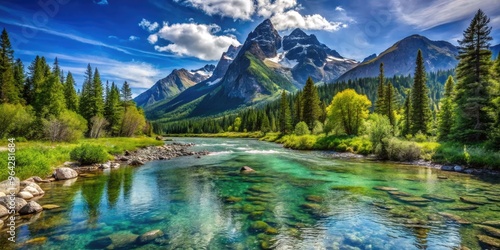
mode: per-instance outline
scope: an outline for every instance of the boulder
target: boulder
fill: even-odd
[[[449,166],[445,165],[441,167],[441,170],[446,171],[454,171],[454,167],[453,166]]]
[[[111,164],[108,162],[106,163],[100,164],[99,168],[102,169],[107,169],[111,168]]]
[[[8,210],[5,206],[1,205],[0,206],[0,218],[1,218],[9,214]]]
[[[457,165],[455,166],[454,166],[453,170],[457,172],[461,172],[465,169],[461,166]]]
[[[128,164],[132,166],[138,166],[143,165],[146,163],[139,159],[134,159]]]
[[[163,139],[163,137],[159,135],[157,137],[156,135],[156,140],[162,141]]]
[[[10,210],[10,205],[12,205],[16,212],[18,211],[28,203],[23,199],[18,197],[16,197],[10,198],[13,196],[3,196],[5,197],[0,197],[0,205],[1,205]]]
[[[60,206],[52,204],[47,204],[45,205],[44,205],[41,207],[45,210],[51,210],[53,209],[60,208]]]
[[[0,192],[7,194],[11,193],[10,191],[12,190],[14,194],[17,194],[20,190],[20,179],[16,177],[15,177],[11,179],[13,180],[7,180],[0,182]]]
[[[40,177],[36,176],[32,177],[31,177],[35,182],[36,183],[47,183],[51,182],[49,180],[45,180]]]
[[[22,191],[31,193],[33,196],[37,196],[45,194],[45,192],[41,189],[39,185],[33,182],[31,183],[30,183],[21,190]]]
[[[150,242],[156,239],[157,238],[164,236],[164,235],[163,231],[159,230],[154,230],[147,232],[143,234],[138,238],[138,242],[141,243],[145,243]]]
[[[114,162],[110,164],[110,167],[114,169],[121,167],[120,166],[120,164],[115,162]]]
[[[6,194],[2,192],[0,192],[0,197],[2,197],[6,196]]]
[[[44,209],[38,203],[34,201],[31,201],[29,202],[19,210],[19,213],[22,215],[38,213],[42,211]]]
[[[22,191],[18,193],[17,196],[23,199],[30,199],[34,197],[30,192],[24,191]]]
[[[255,172],[255,170],[247,166],[243,166],[240,170],[240,173],[248,173]]]
[[[78,175],[78,173],[74,170],[70,168],[64,167],[60,167],[62,168],[57,168],[54,173],[54,177],[58,180],[64,180],[76,178]]]
[[[138,235],[125,231],[123,232],[119,232],[112,234],[108,236],[111,240],[113,248],[124,249],[131,248],[131,245],[136,242],[137,238],[138,240]]]

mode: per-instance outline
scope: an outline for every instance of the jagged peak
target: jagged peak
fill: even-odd
[[[298,37],[308,37],[308,35],[303,31],[299,28],[294,29],[292,32],[291,32],[289,36]]]

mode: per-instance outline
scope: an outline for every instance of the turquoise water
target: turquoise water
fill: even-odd
[[[37,216],[24,218],[26,224],[17,229],[17,248],[28,249],[102,249],[106,248],[141,249],[260,249],[264,248],[285,249],[455,249],[466,246],[472,249],[481,249],[476,236],[483,233],[475,224],[500,219],[500,203],[496,201],[500,196],[500,184],[498,179],[482,180],[471,176],[412,166],[376,163],[368,161],[346,161],[330,159],[325,152],[307,152],[287,150],[276,144],[242,139],[214,139],[182,138],[175,141],[198,144],[192,150],[207,150],[214,153],[198,158],[192,156],[153,162],[137,168],[128,167],[76,179],[67,183],[59,182],[41,185],[47,193],[38,203],[58,205],[62,208],[44,211]],[[163,230],[164,235],[146,244],[137,243],[137,236],[155,229]],[[460,196],[486,202],[473,210],[462,210],[473,205],[459,201]],[[421,200],[424,194],[446,196],[451,202]],[[446,216],[441,216],[440,211],[458,216],[473,224],[462,225]],[[252,174],[239,174],[239,168],[246,165],[258,171]],[[399,189],[392,194],[373,188],[380,186]],[[14,247],[5,240],[6,236],[0,238],[0,248]]]

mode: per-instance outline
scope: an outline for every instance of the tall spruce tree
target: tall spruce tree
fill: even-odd
[[[99,72],[97,68],[95,68],[95,71],[93,76],[92,87],[93,92],[92,95],[92,99],[93,111],[94,111],[93,116],[103,116],[104,110],[103,88]]]
[[[314,127],[314,123],[318,120],[321,113],[320,101],[317,89],[311,77],[309,77],[306,82],[303,92],[303,120],[308,126],[311,131]]]
[[[418,50],[416,62],[416,67],[414,77],[414,82],[413,87],[411,92],[412,96],[411,100],[412,108],[411,116],[412,122],[411,133],[414,134],[418,133],[419,131],[425,134],[427,134],[429,130],[429,125],[431,118],[430,101],[428,96],[429,92],[428,88],[426,84],[426,75],[424,61],[421,50]]]
[[[456,122],[454,122],[453,135],[455,139],[463,142],[480,141],[485,140],[491,128],[492,120],[488,113],[491,108],[491,96],[489,91],[490,83],[490,78],[491,52],[489,49],[489,42],[493,39],[490,35],[491,29],[488,25],[490,20],[482,10],[478,10],[467,29],[463,32],[463,39],[459,41],[459,63],[456,70],[457,74],[456,96],[455,101],[457,105],[456,109]]]
[[[281,133],[284,134],[288,134],[292,132],[293,130],[292,120],[291,115],[290,108],[287,96],[287,94],[283,90],[281,97],[280,103],[279,124],[279,128]]]
[[[398,103],[397,105],[396,93],[393,84],[389,81],[386,86],[385,89],[385,96],[384,100],[385,104],[385,111],[388,118],[392,126],[396,126],[396,120],[395,113],[394,113],[397,108]]]
[[[385,84],[384,69],[384,65],[382,62],[379,67],[379,84],[377,90],[377,98],[375,102],[375,107],[374,111],[377,113],[385,115],[386,114],[387,114],[386,108],[385,97],[386,97],[385,90]]]
[[[0,39],[0,103],[11,103],[15,104],[21,102],[19,90],[16,85],[14,74],[14,52],[7,32],[5,28],[4,28],[1,34]]]
[[[71,72],[68,72],[64,86],[64,93],[66,100],[66,108],[70,110],[76,112],[80,109],[78,109],[79,98],[76,92],[75,87],[75,81],[73,77]]]
[[[301,92],[297,92],[294,102],[294,122],[293,122],[295,125],[302,121],[303,121],[303,101],[302,94]]]
[[[90,129],[90,121],[91,119],[94,115],[93,94],[94,92],[92,88],[93,86],[93,75],[91,66],[88,63],[87,69],[84,75],[84,80],[80,96],[80,101],[79,105],[80,115],[86,119],[88,123]]]
[[[404,103],[403,107],[404,109],[403,117],[404,121],[402,134],[405,135],[410,134],[411,132],[411,120],[412,122],[411,115],[411,90],[408,90],[407,93]]]
[[[17,59],[14,65],[13,71],[14,75],[15,85],[17,89],[18,96],[21,101],[22,104],[26,104],[26,101],[23,96],[23,93],[26,80],[26,76],[24,70],[24,66],[21,60],[22,59]]]
[[[123,109],[120,104],[120,93],[118,88],[113,81],[111,85],[108,95],[106,99],[104,114],[105,119],[109,122],[108,129],[111,134],[115,136],[119,134],[121,126],[121,121],[123,114]]]
[[[444,96],[440,102],[440,109],[438,115],[438,130],[440,140],[445,140],[449,137],[453,123],[454,101],[454,87],[455,83],[452,76],[449,76],[445,84],[445,89]]]

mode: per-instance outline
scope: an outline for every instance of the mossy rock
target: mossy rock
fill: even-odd
[[[278,230],[276,228],[272,227],[268,227],[265,232],[267,234],[272,235],[276,235],[278,234]]]
[[[413,206],[420,207],[425,207],[429,205],[429,203],[427,202],[408,202],[408,204]]]
[[[400,191],[388,191],[388,193],[394,196],[409,197],[413,196],[412,195],[408,193]]]
[[[262,211],[254,211],[256,212],[251,212],[249,216],[248,215],[249,219],[254,220],[261,220],[264,215],[264,212]]]
[[[389,211],[389,214],[393,216],[394,217],[403,218],[407,218],[411,217],[411,213],[408,212],[408,211],[397,209],[393,209]]]
[[[478,235],[477,237],[480,243],[481,244],[487,248],[492,248],[492,247],[496,248],[500,248],[500,239],[497,239],[489,236],[483,235]]]
[[[448,208],[449,210],[462,211],[468,211],[475,210],[479,208],[479,206],[473,205],[455,205],[457,206],[452,206]]]
[[[265,198],[261,197],[249,196],[251,197],[247,197],[246,200],[249,201],[254,202],[252,201],[268,202],[269,200]]]
[[[500,220],[498,221],[486,221],[480,224],[490,226],[498,228],[500,228]]]
[[[486,199],[490,201],[496,202],[500,202],[500,196],[487,196]]]
[[[374,187],[373,188],[373,189],[381,191],[397,191],[400,189],[392,187],[380,186],[376,186]]]
[[[457,215],[443,212],[439,212],[438,214],[444,217],[452,220],[456,222],[457,223],[464,225],[468,225],[472,223],[470,222],[465,219],[464,219]]]
[[[367,190],[363,187],[353,186],[333,186],[332,188],[331,186],[331,190],[340,191],[344,191],[354,193],[359,193],[357,194],[363,193]]]
[[[310,202],[320,203],[323,202],[324,199],[320,196],[316,195],[307,195],[305,199]]]
[[[478,225],[479,228],[488,235],[496,238],[500,238],[500,229],[493,227],[481,225]]]
[[[321,205],[313,203],[304,203],[306,204],[302,204],[301,207],[305,209],[312,210],[317,210],[321,209]]]
[[[463,201],[461,202],[477,205],[483,205],[491,203],[483,199],[478,198],[474,198],[465,196],[461,196],[463,197],[460,197],[460,201]]]
[[[427,199],[422,197],[414,196],[396,196],[395,198],[398,200],[405,202],[412,203],[426,203],[431,201]]]
[[[26,241],[25,244],[28,245],[40,245],[44,244],[47,240],[47,237],[36,237],[38,238],[34,238]]]
[[[253,186],[248,189],[248,190],[256,193],[262,193],[266,194],[267,193],[271,193],[271,190],[268,188],[263,187],[259,186]]]
[[[223,200],[227,203],[234,203],[242,201],[242,198],[240,197],[228,196],[230,197],[227,197]]]
[[[265,250],[267,249],[271,249],[271,246],[269,242],[267,241],[261,241],[260,245],[261,249],[265,249]]]
[[[52,204],[47,204],[45,205],[44,205],[41,207],[45,210],[51,210],[53,209],[60,208],[60,206]]]
[[[266,222],[262,221],[255,221],[250,225],[249,230],[253,232],[264,232],[270,227]]]
[[[269,203],[266,202],[260,201],[254,201],[253,200],[252,205],[259,206],[265,206]]]
[[[389,205],[385,203],[379,202],[373,202],[372,205],[379,208],[387,210],[390,210],[394,208],[394,207]]]
[[[455,200],[455,199],[448,197],[440,195],[432,194],[426,194],[422,195],[422,197],[427,199],[436,201],[441,202],[454,202]]]

